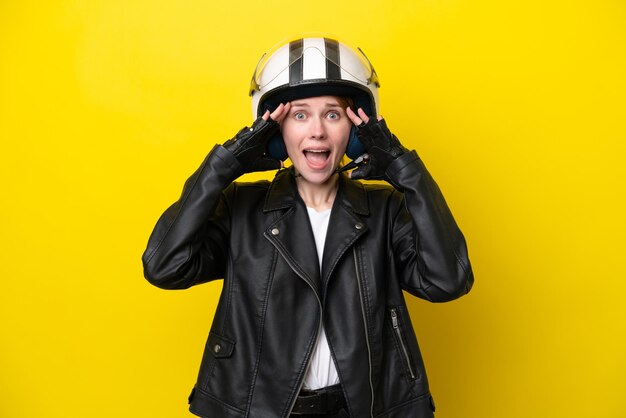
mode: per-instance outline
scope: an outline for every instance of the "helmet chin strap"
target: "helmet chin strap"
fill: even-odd
[[[338,167],[334,172],[339,173],[356,168],[362,163],[367,163],[369,159],[369,154],[365,153],[360,156],[354,160],[353,160],[344,166],[342,167]]]

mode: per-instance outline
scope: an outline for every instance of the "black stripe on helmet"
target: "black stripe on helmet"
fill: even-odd
[[[325,45],[326,65],[326,79],[337,80],[341,79],[340,63],[339,46],[338,42],[335,40],[327,38],[324,38]]]
[[[290,84],[299,82],[303,80],[303,39],[298,39],[290,42],[289,47],[289,80]]]

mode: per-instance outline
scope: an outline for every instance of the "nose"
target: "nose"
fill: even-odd
[[[310,137],[313,139],[322,139],[326,138],[326,128],[323,120],[320,116],[311,118],[310,131]]]

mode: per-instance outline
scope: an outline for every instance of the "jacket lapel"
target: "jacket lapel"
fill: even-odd
[[[322,268],[322,283],[325,288],[339,260],[357,239],[367,232],[367,223],[360,217],[369,215],[369,210],[366,193],[362,184],[349,179],[344,175],[340,175],[338,192],[332,210],[324,248]]]
[[[318,257],[313,234],[311,228],[306,207],[297,192],[297,188],[291,170],[286,169],[278,172],[268,191],[264,207],[264,212],[284,210],[275,222],[271,223],[264,233],[264,235],[280,253],[295,273],[308,283],[317,295],[321,302],[322,296]]]

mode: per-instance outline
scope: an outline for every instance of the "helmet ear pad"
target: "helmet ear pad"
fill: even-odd
[[[267,155],[272,158],[279,160],[284,161],[288,158],[288,156],[285,144],[281,134],[278,132],[268,141],[267,146]]]
[[[349,138],[348,144],[346,148],[346,154],[351,160],[355,160],[366,152],[364,145],[362,143],[358,137],[357,132],[356,126],[353,125],[351,128]]]
[[[272,158],[284,161],[288,158],[287,150],[282,136],[279,131],[268,141],[267,148],[267,154]],[[352,126],[350,131],[348,143],[346,149],[346,154],[350,159],[354,160],[365,153],[365,148],[358,137],[356,127]]]

